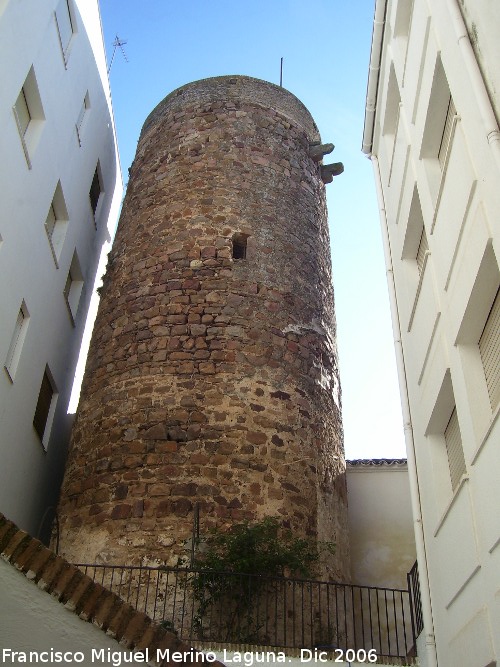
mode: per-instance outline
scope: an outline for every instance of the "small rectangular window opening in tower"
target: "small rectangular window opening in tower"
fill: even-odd
[[[234,234],[232,240],[232,255],[233,259],[246,259],[247,245],[247,236],[240,234]]]

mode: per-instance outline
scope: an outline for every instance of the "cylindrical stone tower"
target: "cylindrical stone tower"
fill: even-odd
[[[345,474],[328,231],[319,134],[311,115],[298,99],[282,88],[245,76],[228,76],[194,82],[169,94],[147,118],[140,137],[116,238],[110,257],[75,424],[59,510],[62,554],[74,561],[119,563],[156,562],[171,564],[184,554],[198,509],[202,533],[212,526],[277,516],[298,535],[336,543],[336,551],[326,575],[346,580],[349,572]]]

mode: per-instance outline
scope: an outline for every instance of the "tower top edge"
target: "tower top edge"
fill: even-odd
[[[264,80],[244,75],[226,75],[197,80],[186,84],[177,88],[171,92],[155,107],[145,120],[141,132],[141,136],[168,111],[179,111],[182,107],[195,103],[208,103],[218,101],[237,101],[263,107],[267,107],[285,116],[292,122],[302,128],[311,142],[320,141],[320,135],[316,124],[311,114],[307,108],[294,94],[282,87]]]

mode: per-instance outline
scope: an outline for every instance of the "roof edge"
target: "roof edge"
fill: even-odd
[[[348,467],[390,467],[407,466],[407,458],[377,458],[375,459],[357,459],[347,460],[346,463]]]
[[[362,152],[368,156],[371,156],[378,93],[380,69],[382,54],[382,44],[384,39],[387,7],[387,0],[376,0],[373,27],[369,69],[365,108],[365,115],[362,148]]]

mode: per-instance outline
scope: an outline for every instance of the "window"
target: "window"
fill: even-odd
[[[71,9],[70,0],[61,0],[58,5],[55,13],[56,23],[58,31],[59,39],[64,61],[66,65],[70,43],[74,33],[76,32],[74,28],[75,24]]]
[[[55,405],[57,396],[52,379],[49,371],[47,367],[43,376],[33,420],[33,425],[45,449],[47,448],[53,418],[55,410]]]
[[[45,118],[33,67],[31,67],[14,105],[13,110],[23,149],[29,167],[31,170],[31,161],[30,156],[35,149],[39,139]]]
[[[29,314],[26,305],[23,301],[19,310],[16,321],[14,330],[8,352],[6,361],[4,366],[11,380],[13,381],[19,361],[23,344],[25,339],[29,321]]]
[[[500,289],[499,289],[487,320],[479,342],[479,348],[481,359],[483,365],[490,402],[492,410],[496,409],[500,402]]]
[[[100,167],[98,162],[95,171],[89,193],[91,207],[95,218],[100,197],[103,190],[101,182],[100,171]]]
[[[447,155],[451,144],[452,136],[453,124],[456,112],[453,100],[450,95],[446,117],[438,153],[438,160],[442,169],[444,169]]]
[[[399,121],[400,108],[401,100],[398,82],[393,64],[391,62],[389,73],[387,92],[386,104],[382,131],[383,135],[391,137],[391,144],[396,133]]]
[[[401,258],[404,262],[403,268],[405,274],[409,308],[408,331],[411,330],[424,280],[429,253],[428,240],[422,212],[418,190],[415,184],[408,215]]]
[[[23,86],[14,107],[19,130],[20,134],[24,137],[27,129],[31,120],[31,116],[27,101],[25,92]]]
[[[68,224],[68,214],[60,182],[57,185],[45,222],[45,228],[55,263],[57,267],[60,257]]]
[[[66,302],[72,318],[73,323],[75,321],[83,288],[83,278],[78,257],[75,251],[66,280],[64,290],[64,294]]]
[[[398,133],[400,130],[400,123],[401,101],[398,83],[393,63],[391,64],[388,81],[386,105],[382,132],[385,138],[388,158],[389,162],[388,177],[388,184],[390,184],[392,175],[397,143]]]
[[[455,129],[456,113],[445,72],[440,57],[436,61],[433,79],[430,94],[420,154],[425,168],[431,196],[436,205],[438,202],[442,185],[442,176],[449,158]]]
[[[444,373],[440,388],[435,387],[432,392],[437,389],[434,405],[425,434],[428,438],[431,474],[434,479],[434,487],[436,519],[443,516],[443,513],[449,505],[451,495],[458,490],[462,476],[466,474],[466,469],[462,438],[458,417],[450,370],[448,368]]]
[[[233,259],[245,259],[247,250],[247,240],[248,236],[243,234],[233,234],[232,243],[232,255]]]
[[[84,98],[77,120],[76,124],[77,134],[80,146],[82,145],[82,132],[84,124],[85,119],[89,109],[90,109],[90,103],[88,91]]]
[[[399,51],[399,56],[396,60],[400,60],[404,63],[402,74],[402,86],[404,84],[406,73],[407,59],[408,41],[411,29],[414,0],[406,0],[395,3],[395,9],[396,13],[394,23],[393,45],[395,50]]]
[[[394,25],[394,37],[407,37],[409,33],[413,8],[413,1],[406,0],[406,1],[397,3],[395,20]]]
[[[463,316],[454,342],[461,358],[467,396],[474,433],[472,444],[479,448],[487,440],[486,435],[490,428],[499,404],[499,384],[500,380],[499,369],[500,356],[499,325],[500,320],[499,307],[500,267],[491,240],[484,246],[483,254],[478,267],[477,260],[469,265],[469,282],[460,293],[462,305],[458,305],[457,310],[463,312]],[[480,210],[473,222],[479,226],[484,212]]]
[[[45,226],[49,239],[52,239],[53,233],[56,223],[56,216],[54,208],[53,203],[52,203],[49,210],[45,224]]]
[[[452,413],[444,433],[449,466],[452,489],[455,490],[462,476],[466,473],[466,469],[462,444],[461,432],[460,431],[456,408],[455,406]]]
[[[425,267],[426,257],[429,249],[428,246],[428,242],[425,230],[425,228],[423,228],[416,256],[416,259],[419,276],[421,276],[423,272]]]

